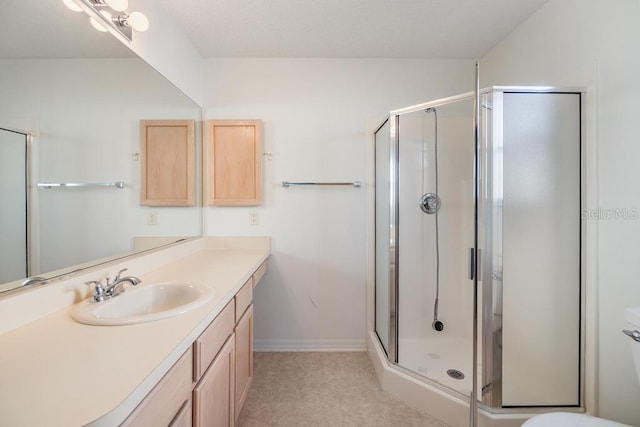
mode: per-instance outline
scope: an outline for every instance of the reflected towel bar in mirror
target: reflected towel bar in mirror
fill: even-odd
[[[116,182],[96,183],[56,183],[50,182],[38,183],[37,186],[43,188],[50,189],[56,187],[110,187],[123,188],[125,187],[125,183],[121,181]]]
[[[355,188],[359,188],[363,185],[360,181],[348,182],[293,182],[283,181],[281,186],[287,188],[291,186],[351,186]]]

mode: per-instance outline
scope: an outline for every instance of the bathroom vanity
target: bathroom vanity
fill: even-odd
[[[266,271],[271,240],[264,238],[200,238],[113,264],[99,270],[31,292],[0,300],[0,313],[7,314],[29,309],[33,314],[14,321],[13,328],[0,335],[0,425],[58,425],[129,426],[170,425],[181,426],[234,425],[248,391],[253,375],[253,290]],[[92,326],[75,322],[70,315],[72,305],[90,296],[84,281],[108,276],[124,267],[142,279],[142,284],[177,281],[212,287],[215,295],[202,306],[167,319],[124,326]]]

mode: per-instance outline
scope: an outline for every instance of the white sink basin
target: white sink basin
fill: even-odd
[[[205,286],[177,283],[154,283],[152,284],[142,284],[135,288],[129,288],[123,293],[111,299],[97,303],[93,303],[88,299],[73,306],[71,316],[78,322],[91,325],[126,325],[160,320],[190,311],[204,304],[214,296],[214,290]]]

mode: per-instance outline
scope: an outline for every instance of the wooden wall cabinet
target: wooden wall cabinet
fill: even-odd
[[[147,206],[194,206],[195,157],[194,132],[195,123],[191,120],[140,120],[140,127],[141,196],[139,204]]]
[[[261,120],[208,120],[205,127],[204,156],[204,164],[206,201],[208,205],[223,206],[257,206],[262,204],[262,163]]]

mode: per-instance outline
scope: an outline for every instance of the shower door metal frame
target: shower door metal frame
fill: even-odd
[[[502,93],[493,90],[482,93],[483,98],[488,95],[492,96],[491,107],[481,104],[482,108],[492,112],[490,118],[486,120],[486,114],[480,114],[483,119],[479,123],[483,132],[482,149],[484,157],[481,163],[483,168],[484,185],[482,193],[482,214],[484,221],[484,240],[482,244],[484,256],[481,269],[483,288],[480,300],[483,308],[482,313],[482,370],[481,402],[488,407],[497,408],[502,407],[502,356],[501,345],[502,323],[502,259],[498,260],[500,271],[496,273],[494,263],[502,253],[502,227],[493,227],[502,221],[495,218],[501,212],[501,208],[494,205],[497,198],[502,199],[502,168],[493,166],[502,163],[502,147],[503,143],[502,134]],[[491,130],[491,136],[487,136],[487,130]],[[498,181],[500,184],[497,189],[495,185]]]
[[[374,267],[374,331],[388,360],[392,360],[390,347],[396,349],[394,356],[397,354],[397,335],[393,335],[391,331],[396,330],[396,320],[395,301],[392,305],[390,298],[395,297],[395,293],[391,291],[392,285],[395,282],[391,280],[395,275],[391,273],[395,271],[395,262],[392,257],[393,253],[392,245],[389,245],[388,253],[389,257],[388,282],[389,288],[388,292],[389,302],[389,321],[387,339],[388,349],[384,344],[378,330],[377,317],[377,283],[379,279],[376,269]],[[377,135],[384,127],[388,122],[390,127],[393,125],[390,116],[378,126],[374,132],[374,177],[376,173],[375,170],[378,160],[377,153]],[[377,263],[377,247],[378,234],[376,231],[377,211],[374,201],[374,264]],[[393,179],[393,164],[390,151],[389,156],[390,167],[389,182],[389,190],[391,191]],[[390,218],[389,224],[390,240],[391,242],[391,233],[394,229],[390,226],[392,222]],[[389,209],[393,206],[391,201],[392,199],[390,192],[389,203]],[[374,190],[374,199],[378,197]],[[391,148],[391,141],[389,143]]]
[[[399,302],[398,298],[399,284],[399,272],[398,268],[399,262],[398,228],[399,222],[399,205],[398,201],[399,187],[399,114],[392,114],[389,119],[390,127],[390,218],[389,258],[390,262],[389,269],[389,307],[390,311],[389,328],[389,359],[393,364],[398,364],[398,337],[399,331],[398,318]]]
[[[399,302],[398,298],[399,290],[399,272],[397,268],[399,260],[399,242],[398,238],[399,222],[399,205],[398,201],[399,187],[399,130],[400,116],[461,101],[473,100],[474,104],[473,125],[474,174],[477,178],[479,160],[478,155],[479,151],[477,114],[478,96],[478,76],[476,71],[476,91],[470,92],[392,111],[388,119],[383,121],[376,132],[380,130],[388,120],[390,125],[390,167],[389,194],[390,198],[389,251],[389,329],[387,358],[390,363],[410,375],[416,375],[410,371],[398,365],[398,339],[399,329],[398,318]],[[477,404],[478,400],[476,382],[477,384],[477,291],[478,287],[479,253],[477,249],[478,180],[476,178],[473,186],[474,202],[474,249],[473,253],[475,270],[470,278],[472,282],[474,299],[473,329],[472,361],[473,369],[473,384],[470,397],[433,382],[436,387],[463,398],[469,397],[469,422],[471,427],[477,425]]]
[[[462,94],[391,111],[388,119],[384,120],[377,129],[376,134],[388,120],[390,127],[390,161],[389,200],[390,212],[389,277],[389,329],[387,358],[391,364],[398,365],[398,335],[399,331],[398,316],[399,272],[397,268],[399,257],[399,243],[398,239],[399,219],[399,205],[398,201],[399,183],[399,126],[400,116],[456,102],[473,99],[475,91]]]
[[[475,81],[473,97],[473,143],[474,155],[473,160],[474,164],[473,173],[473,202],[474,210],[473,219],[474,223],[473,232],[473,270],[471,270],[473,285],[472,347],[472,388],[470,398],[469,427],[477,427],[478,398],[477,394],[478,372],[478,285],[479,259],[480,255],[479,246],[479,214],[481,163],[480,154],[481,152],[479,134],[480,104],[480,87],[479,62],[475,61]]]
[[[31,132],[12,127],[1,125],[0,130],[14,134],[21,135],[24,137],[24,150],[25,155],[24,162],[24,176],[25,204],[24,208],[25,212],[25,223],[26,221],[25,232],[26,237],[25,246],[25,270],[26,278],[34,274],[34,260],[36,252],[36,245],[33,221],[32,219],[33,213],[34,198],[31,192],[31,182],[33,181],[32,176],[34,168],[31,161],[33,157],[32,150],[33,140],[34,134]]]
[[[496,197],[502,197],[503,168],[503,94],[508,93],[525,93],[574,94],[580,96],[580,139],[579,143],[580,183],[580,210],[585,206],[585,149],[584,136],[585,92],[583,88],[568,88],[535,86],[493,86],[480,91],[481,96],[491,95],[492,99],[490,124],[486,119],[481,122],[491,129],[491,138],[481,138],[481,152],[483,156],[481,160],[483,187],[481,192],[484,239],[481,244],[485,255],[481,261],[481,282],[488,285],[482,289],[481,301],[483,309],[482,314],[482,334],[480,338],[482,346],[482,386],[480,400],[480,408],[492,413],[542,413],[554,408],[570,412],[579,412],[585,403],[585,291],[585,225],[581,218],[579,219],[580,237],[579,296],[580,300],[578,318],[580,335],[578,349],[579,353],[578,364],[579,373],[578,396],[579,402],[577,406],[511,407],[502,408],[502,358],[501,337],[503,325],[502,316],[502,259],[498,260],[500,271],[495,270],[495,257],[502,253],[502,218],[497,211],[503,208],[495,205]],[[499,184],[497,195],[495,183]]]
[[[398,201],[399,183],[399,170],[398,166],[399,152],[399,126],[400,116],[461,101],[470,100],[474,102],[473,124],[474,175],[478,174],[473,185],[474,203],[474,242],[477,250],[478,238],[478,212],[480,188],[479,177],[483,168],[484,162],[478,157],[483,148],[478,134],[479,122],[479,96],[493,92],[497,89],[492,87],[479,90],[478,85],[480,80],[476,74],[476,87],[474,91],[411,106],[391,111],[389,117],[381,123],[376,132],[380,130],[388,120],[390,127],[390,179],[389,183],[390,207],[389,284],[389,329],[387,358],[395,367],[402,368],[398,363],[398,336],[399,332],[398,317],[399,303],[398,299],[399,289],[399,272],[397,268],[399,257],[399,244],[398,240],[399,220],[399,205]],[[470,424],[473,425],[478,421],[475,414],[478,400],[476,383],[477,379],[477,368],[478,338],[476,335],[472,347],[473,385],[470,400]],[[473,331],[475,336],[477,329],[478,282],[481,271],[491,271],[482,268],[479,250],[473,252],[475,270],[470,278],[474,287],[474,308]],[[436,387],[448,390],[435,382]],[[412,371],[401,369],[411,375]],[[455,394],[462,396],[454,390],[449,390]]]
[[[389,347],[387,355],[389,362],[409,375],[419,377],[398,365],[398,310],[399,272],[396,268],[399,260],[398,230],[399,226],[399,205],[398,201],[399,181],[398,159],[399,153],[399,120],[402,115],[474,98],[478,107],[474,114],[474,132],[479,132],[482,105],[479,97],[492,94],[494,106],[499,106],[492,116],[490,125],[492,134],[491,141],[487,141],[478,133],[475,157],[479,181],[476,185],[479,191],[475,201],[479,215],[484,221],[479,221],[474,232],[478,232],[480,226],[484,227],[484,240],[477,245],[483,248],[484,258],[476,251],[476,273],[474,283],[477,292],[477,282],[490,283],[490,291],[483,288],[481,295],[477,295],[476,307],[482,303],[482,332],[474,346],[474,351],[482,352],[482,387],[481,396],[477,396],[477,387],[472,392],[472,397],[480,408],[491,413],[537,413],[556,408],[571,412],[579,412],[585,403],[585,278],[585,243],[586,227],[583,220],[580,224],[580,305],[579,321],[580,325],[579,364],[579,405],[568,407],[517,407],[502,408],[501,387],[496,386],[502,365],[502,354],[494,335],[502,330],[502,301],[499,289],[495,289],[494,281],[501,281],[501,277],[493,271],[493,251],[501,242],[493,242],[494,219],[489,220],[485,215],[494,215],[493,194],[487,191],[487,186],[495,179],[502,179],[501,170],[495,171],[492,164],[501,161],[502,154],[493,152],[493,144],[502,144],[502,119],[501,110],[502,94],[506,92],[537,93],[572,93],[580,95],[580,189],[580,208],[585,206],[586,186],[585,102],[585,89],[575,87],[531,86],[491,86],[473,91],[391,111],[378,130],[389,120],[390,126],[390,190],[389,303]],[[476,363],[474,365],[474,377],[478,375]]]

